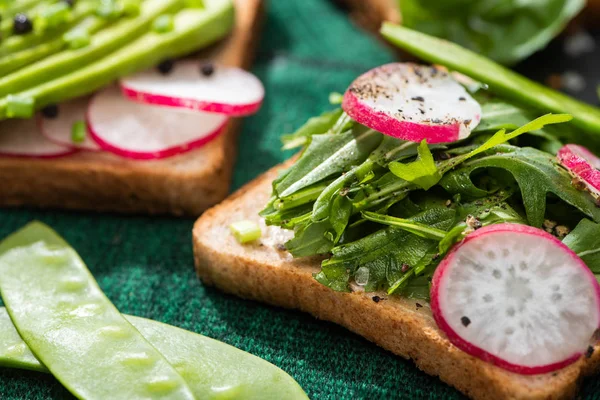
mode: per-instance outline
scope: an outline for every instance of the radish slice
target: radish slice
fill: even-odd
[[[586,148],[582,146],[573,144],[569,144],[562,147],[559,151],[557,155],[560,164],[567,169],[572,176],[584,184],[587,189],[596,199],[600,199],[600,159]]]
[[[243,116],[252,114],[258,111],[264,97],[264,88],[260,80],[250,73],[240,68],[221,66],[215,67],[210,76],[206,76],[201,73],[201,67],[199,63],[190,61],[176,63],[174,70],[167,75],[163,75],[155,69],[146,71],[121,80],[121,87],[124,95],[134,100],[150,104],[220,113],[232,116]]]
[[[470,354],[508,370],[522,374],[546,373],[563,367],[577,360],[589,347],[600,324],[600,286],[592,273],[582,260],[559,240],[542,230],[528,226],[513,224],[498,224],[479,229],[470,235],[447,255],[435,272],[431,292],[431,307],[437,324],[457,347]]]
[[[109,88],[99,93],[91,100],[87,117],[88,127],[93,138],[102,149],[124,157],[136,159],[156,159],[163,158],[186,152],[204,145],[216,137],[222,132],[228,120],[228,116],[212,113],[183,111],[165,107],[132,102],[124,98],[116,88]]]
[[[90,135],[87,135],[84,141],[80,143],[73,142],[72,137],[72,130],[73,126],[76,122],[85,120],[89,99],[86,98],[74,100],[64,103],[59,106],[59,113],[57,117],[53,119],[45,118],[41,116],[38,119],[41,132],[48,139],[60,145],[82,149],[93,151],[100,151],[101,149],[96,142],[92,139]]]
[[[24,120],[20,119],[5,121],[0,124],[0,155],[14,157],[49,158],[54,158],[73,154],[76,150],[70,147],[62,146],[55,143],[47,139],[40,133],[35,120],[31,119]]]
[[[473,129],[479,124],[481,117],[481,107],[468,93],[463,86],[458,83],[444,70],[434,66],[422,66],[409,63],[392,63],[375,68],[358,77],[350,86],[344,96],[342,107],[347,114],[357,122],[390,136],[410,141],[419,142],[426,139],[429,144],[436,143],[451,142],[468,137]]]

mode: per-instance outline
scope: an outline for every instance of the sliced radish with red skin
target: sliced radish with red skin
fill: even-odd
[[[600,159],[585,147],[573,144],[569,144],[562,147],[559,151],[557,155],[560,164],[568,170],[571,175],[579,181],[583,183],[588,190],[596,199],[600,199]]]
[[[88,128],[93,138],[102,149],[126,158],[139,159],[158,159],[172,156],[186,152],[205,145],[220,134],[224,129],[229,119],[226,115],[212,113],[184,111],[166,107],[133,102],[124,98],[117,88],[109,88],[100,92],[91,100],[87,116]]]
[[[16,119],[0,123],[0,156],[39,158],[56,158],[72,154],[77,151],[70,147],[59,145],[45,138],[40,132],[35,120],[33,119]]]
[[[40,115],[38,121],[42,134],[49,140],[61,145],[76,148],[94,151],[101,151],[100,147],[88,134],[83,142],[79,143],[72,142],[72,130],[73,126],[76,122],[85,120],[89,102],[89,98],[70,101],[59,105],[59,115],[55,118],[46,118]]]
[[[121,80],[121,88],[125,96],[136,101],[152,104],[212,112],[235,116],[243,116],[252,114],[258,111],[264,98],[264,88],[260,80],[251,73],[239,68],[223,66],[216,66],[213,73],[209,76],[204,76],[201,72],[200,64],[192,61],[183,61],[175,64],[173,71],[165,75],[154,69],[125,78]]]
[[[441,263],[434,274],[431,292],[431,305],[434,317],[439,327],[457,347],[474,356],[508,370],[522,374],[541,374],[559,369],[577,360],[588,348],[600,324],[600,285],[593,274],[580,258],[556,238],[542,230],[530,226],[513,224],[499,224],[482,228],[467,236],[463,242],[455,246]]]
[[[342,107],[347,114],[357,122],[390,136],[409,141],[420,142],[425,138],[429,144],[451,142],[466,138],[479,123],[481,118],[481,108],[478,102],[473,99],[465,89],[444,70],[434,66],[424,66],[408,63],[392,63],[375,68],[358,77],[350,86],[344,96]]]

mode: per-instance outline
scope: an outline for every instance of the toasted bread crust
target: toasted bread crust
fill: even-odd
[[[236,134],[240,126],[240,120],[232,120],[222,135],[204,147],[175,157],[152,161],[141,161],[129,160],[106,153],[80,152],[69,156],[53,159],[31,159],[0,156],[0,206],[27,206],[135,213],[189,215],[196,216],[228,195],[236,149]],[[246,68],[250,66],[257,45],[263,8],[263,0],[236,0],[236,25],[232,34],[225,40],[203,53],[203,58],[215,59],[221,63]]]
[[[277,245],[286,239],[283,233],[274,227],[266,227],[257,214],[267,201],[270,194],[271,184],[281,166],[273,169],[242,188],[221,204],[209,210],[196,222],[193,232],[194,255],[197,272],[203,282],[244,298],[257,300],[278,306],[306,311],[318,318],[337,323],[400,356],[412,359],[420,369],[441,379],[471,397],[477,399],[561,399],[574,397],[581,377],[598,371],[600,367],[600,350],[598,346],[590,359],[583,358],[570,366],[554,373],[534,376],[522,376],[506,371],[466,354],[451,344],[435,324],[428,303],[388,296],[383,293],[366,293],[357,291],[350,293],[336,292],[318,283],[311,275],[319,269],[320,260],[316,258],[293,259],[287,252],[279,250]],[[228,232],[228,224],[243,219],[254,220],[262,224],[263,236],[257,244],[239,245]],[[382,298],[377,302],[373,300],[374,295]]]

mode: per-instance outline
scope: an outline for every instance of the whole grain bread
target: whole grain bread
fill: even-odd
[[[272,169],[241,189],[219,205],[207,211],[195,224],[193,231],[194,256],[197,273],[203,282],[244,298],[262,301],[273,305],[302,310],[322,319],[335,322],[398,355],[412,360],[422,370],[441,379],[474,399],[562,399],[575,397],[581,377],[600,371],[600,348],[598,344],[590,358],[583,358],[568,367],[551,374],[524,376],[509,372],[471,356],[456,348],[436,326],[428,304],[379,293],[367,293],[359,291],[348,293],[336,292],[318,283],[311,274],[319,270],[320,258],[293,258],[281,245],[290,238],[290,232],[274,227],[267,227],[258,215],[270,196],[271,182],[284,165]],[[260,240],[253,244],[241,245],[233,238],[228,229],[231,223],[240,220],[253,220],[260,224],[263,234]]]
[[[129,160],[107,153],[80,152],[69,156],[53,159],[31,159],[11,157],[0,157],[0,206],[28,206],[137,213],[188,215],[196,216],[228,195],[236,149],[236,134],[240,124],[240,120],[233,120],[222,135],[204,147],[175,157],[152,161]],[[214,60],[222,64],[248,68],[251,64],[258,40],[264,0],[235,0],[236,12],[236,23],[233,33],[227,38],[198,56],[202,58]]]

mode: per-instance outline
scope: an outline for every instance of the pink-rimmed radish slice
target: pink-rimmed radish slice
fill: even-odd
[[[42,135],[34,119],[16,119],[0,123],[0,156],[17,157],[42,158],[53,158],[65,156],[72,154],[77,151],[70,147],[59,145],[49,140]]]
[[[239,68],[224,66],[215,66],[208,77],[201,73],[201,63],[190,61],[183,61],[175,64],[174,69],[167,74],[162,74],[155,69],[150,70],[125,78],[121,80],[121,88],[125,96],[136,101],[152,104],[226,114],[230,116],[243,116],[252,114],[258,111],[262,103],[265,92],[261,81],[249,72]]]
[[[481,107],[457,81],[447,72],[435,66],[425,66],[408,63],[392,63],[375,68],[358,77],[345,92],[342,108],[355,121],[390,136],[409,141],[420,142],[425,138],[429,144],[451,142],[468,137],[473,129],[479,124],[481,117]]]
[[[499,224],[482,228],[469,235],[444,258],[434,274],[431,292],[431,305],[434,317],[440,329],[445,332],[451,342],[467,353],[503,368],[521,374],[539,374],[557,370],[577,360],[589,347],[600,324],[600,284],[582,260],[559,240],[542,230],[530,226],[513,224]]]
[[[38,118],[38,122],[42,134],[51,141],[64,146],[93,151],[101,151],[100,146],[93,140],[89,134],[85,138],[82,143],[77,143],[72,140],[72,133],[73,125],[79,121],[85,120],[89,102],[89,98],[83,98],[63,103],[58,106],[59,112],[57,118],[46,118],[40,115]]]
[[[600,199],[600,159],[586,148],[582,146],[573,144],[569,144],[562,147],[557,154],[558,161],[576,180],[584,184],[587,189],[595,199]]]
[[[203,146],[219,135],[223,130],[229,118],[224,115],[213,113],[184,111],[166,107],[133,102],[124,98],[117,88],[109,88],[100,92],[91,100],[87,115],[88,128],[93,138],[102,149],[126,158],[139,159],[158,159],[173,156]]]

